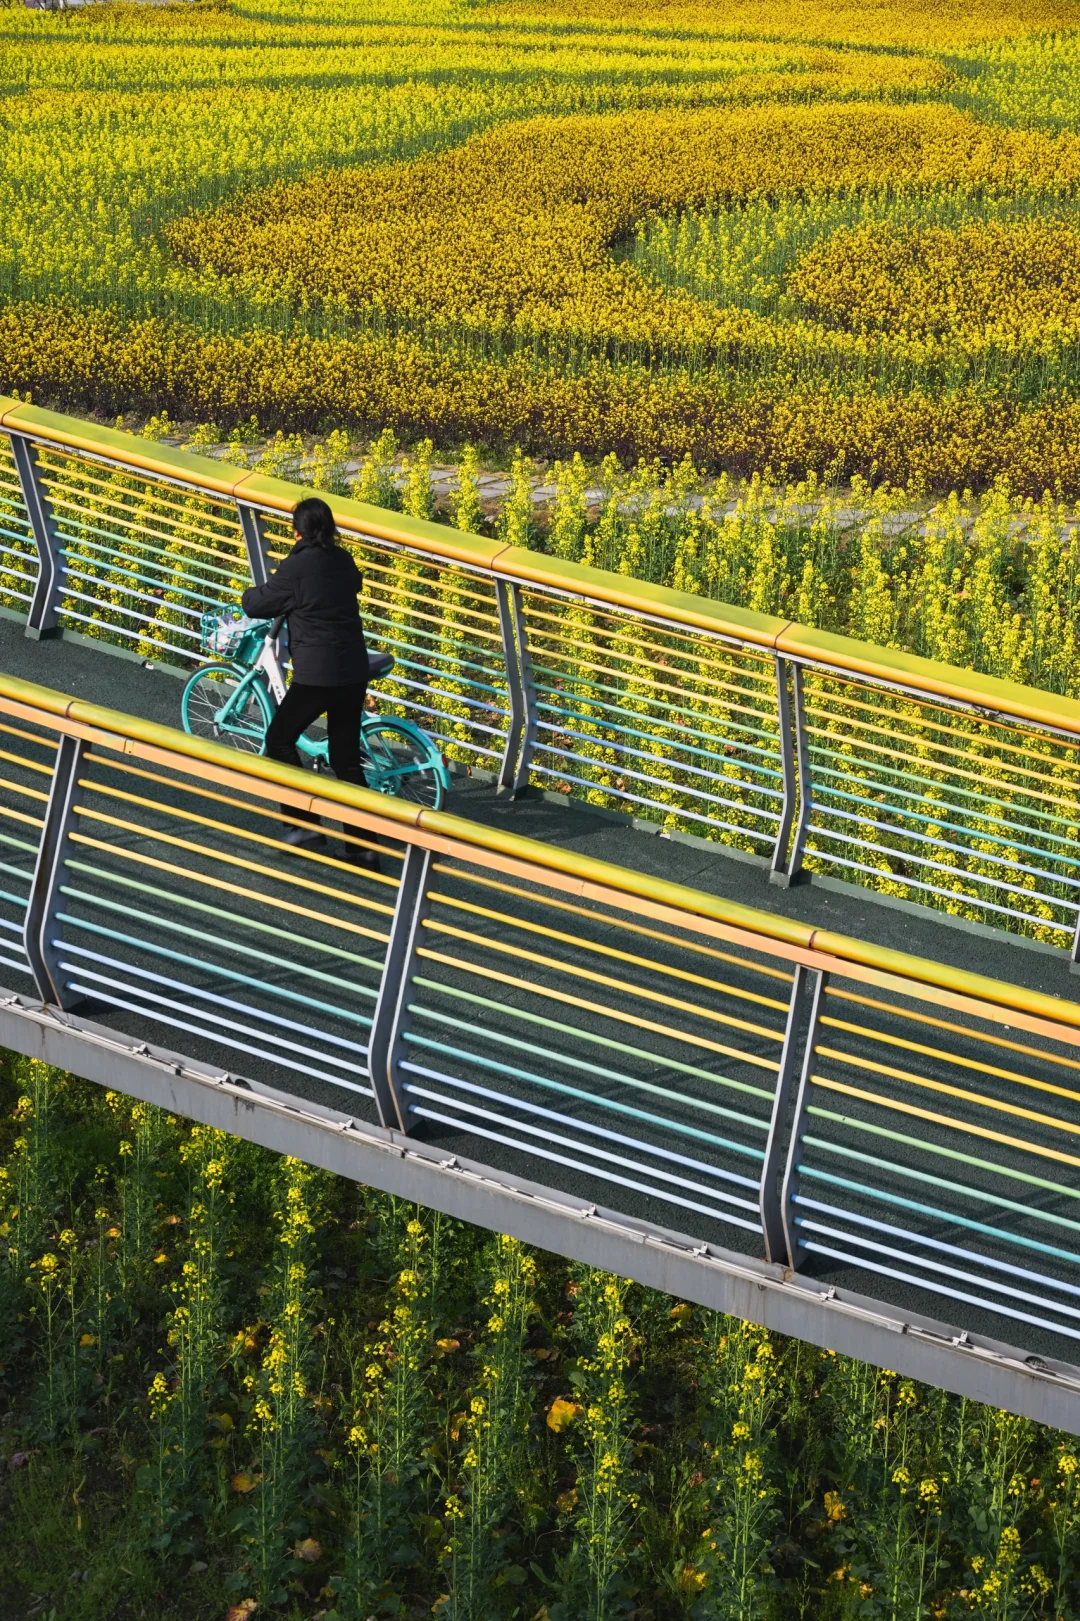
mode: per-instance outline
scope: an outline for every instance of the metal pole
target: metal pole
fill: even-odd
[[[64,735],[59,740],[52,782],[24,924],[24,945],[41,1002],[70,1011],[85,999],[81,996],[74,996],[65,989],[59,965],[59,954],[54,936],[57,928],[55,913],[58,905],[69,838],[73,827],[75,807],[81,795],[78,779],[88,747],[83,740]]]
[[[771,863],[770,882],[787,887],[787,855],[795,813],[797,790],[794,741],[792,728],[791,705],[788,683],[788,661],[777,654],[774,659],[779,735],[783,780],[783,798],[780,824],[778,829]]]
[[[237,506],[252,584],[263,585],[268,577],[267,546],[262,513],[250,504],[237,499]]]
[[[516,587],[506,580],[496,577],[495,588],[506,675],[510,713],[505,748],[498,775],[497,788],[501,792],[512,787],[522,739],[527,723],[526,706],[515,634],[513,596]]]
[[[429,909],[428,888],[433,852],[413,845],[406,852],[369,1042],[369,1071],[382,1126],[405,1133],[409,1130],[407,1106],[404,1099],[400,1071],[407,1008],[423,924]]]
[[[786,1262],[787,1247],[781,1202],[780,1176],[784,1163],[785,1131],[793,1086],[812,1020],[815,986],[821,976],[819,972],[799,963],[795,969],[784,1040],[761,1178],[759,1199],[766,1260],[781,1264]]]
[[[789,701],[785,683],[778,678],[778,689],[784,771],[784,796],[781,830],[787,822],[787,835],[782,842],[778,835],[769,881],[781,887],[789,887],[803,881],[802,860],[813,804],[812,778],[806,722],[802,668],[796,663],[785,660],[791,667],[791,696]],[[797,769],[798,798],[793,840],[791,836],[789,773]],[[792,722],[794,734],[794,756],[792,760]],[[790,854],[787,847],[790,838]]]
[[[811,1082],[814,1055],[824,996],[828,982],[828,974],[818,970],[808,970],[814,981],[810,994],[810,1005],[799,1087],[789,1138],[787,1160],[781,1197],[781,1212],[788,1266],[794,1271],[799,1270],[802,1259],[797,1242],[793,1205],[798,1192],[798,1163]]]
[[[522,693],[525,711],[525,729],[511,792],[515,798],[528,787],[532,756],[536,745],[538,720],[536,691],[529,646],[528,631],[524,615],[520,587],[515,584],[511,586],[511,603]]]
[[[57,627],[57,610],[60,582],[60,567],[53,515],[40,476],[37,453],[29,438],[11,432],[10,441],[39,561],[38,575],[29,609],[25,631],[27,637],[37,640],[54,634]]]
[[[789,881],[793,883],[799,881],[802,875],[802,863],[804,847],[813,808],[813,788],[806,718],[802,667],[796,663],[792,663],[793,706],[799,786],[799,807],[794,840],[788,865]]]

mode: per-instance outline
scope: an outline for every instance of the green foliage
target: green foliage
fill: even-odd
[[[0,1423],[0,1506],[4,1527],[0,1612],[77,1621],[220,1621],[226,1612],[345,1621],[430,1614],[459,1621],[589,1621],[633,1615],[641,1621],[955,1621],[972,1614],[1008,1621],[1080,1619],[1080,1464],[1071,1438],[554,1258],[369,1192],[8,1055],[0,1069],[0,1224],[9,1249]]]
[[[430,439],[424,439],[418,443],[411,458],[406,458],[403,467],[405,486],[403,498],[403,510],[411,517],[428,520],[435,517],[435,505],[431,483],[430,460],[433,446]]]
[[[560,1570],[563,1595],[552,1611],[554,1621],[568,1621],[579,1616],[601,1621],[624,1610],[635,1588],[632,1549],[640,1501],[634,1472],[629,1372],[633,1350],[633,1330],[626,1308],[630,1285],[616,1277],[582,1268],[576,1275],[572,1341],[575,1350],[574,1383],[581,1405],[573,1542]]]
[[[393,1614],[401,1610],[396,1580],[414,1557],[412,1522],[428,1508],[431,1464],[424,1451],[436,1419],[432,1396],[432,1360],[436,1353],[430,1321],[434,1287],[432,1232],[416,1214],[389,1200],[378,1208],[377,1218],[392,1230],[383,1240],[391,1253],[392,1268],[384,1317],[373,1340],[355,1323],[345,1340],[349,1376],[343,1394],[351,1489],[350,1522],[343,1577],[338,1585],[336,1611],[341,1617],[364,1617],[374,1608]]]
[[[742,472],[769,464],[819,470],[841,453],[862,471],[988,486],[1002,468],[1033,494],[1058,478],[1076,490],[1077,42],[1068,0],[959,8],[858,6],[772,0],[766,12],[701,5],[549,7],[390,0],[371,9],[333,0],[281,0],[267,13],[215,0],[99,5],[43,15],[7,0],[0,58],[6,164],[0,174],[0,387],[103,412],[152,411],[162,435],[183,419],[214,417],[248,446],[252,414],[287,433],[336,421],[452,443],[467,434],[555,454],[685,455]],[[875,293],[887,239],[905,264],[923,253],[935,297],[913,299],[915,330],[898,330]],[[869,243],[871,331],[806,282]],[[839,161],[847,127],[867,121],[854,168]],[[825,274],[841,305],[862,275]],[[323,440],[322,488],[340,477],[330,446]],[[604,142],[620,118],[629,132],[624,149]],[[205,251],[223,219],[228,253]],[[342,180],[347,192],[340,207],[318,201]],[[945,337],[921,316],[946,308]]]
[[[501,506],[498,524],[498,536],[510,546],[529,547],[536,533],[533,510],[532,479],[532,462],[518,450],[514,453],[511,470],[511,487]]]
[[[398,442],[393,432],[386,428],[370,445],[352,490],[357,499],[391,510],[401,510],[401,496],[395,477]]]
[[[568,462],[555,461],[556,496],[551,515],[548,548],[558,557],[571,561],[580,560],[587,526],[586,484],[587,472],[579,452]]]
[[[525,1341],[535,1309],[532,1296],[536,1278],[536,1262],[515,1239],[499,1237],[491,1250],[488,1289],[481,1302],[491,1312],[480,1331],[470,1398],[458,1432],[463,1448],[453,1460],[457,1475],[455,1489],[445,1502],[449,1531],[447,1563],[448,1589],[445,1617],[460,1621],[500,1612],[506,1606],[499,1601],[525,1581],[525,1570],[519,1562],[522,1538],[512,1526],[520,1499],[525,1497],[530,1464],[529,1456],[531,1391]]]
[[[222,1322],[225,1308],[222,1260],[227,1244],[236,1190],[230,1186],[235,1143],[222,1132],[196,1126],[179,1146],[179,1155],[190,1176],[187,1218],[187,1254],[171,1287],[174,1303],[167,1320],[168,1371],[156,1372],[147,1398],[155,1431],[154,1457],[143,1479],[148,1491],[152,1549],[163,1552],[179,1541],[179,1551],[193,1551],[194,1523],[208,1513],[212,1490],[207,1440],[216,1423],[211,1417],[216,1395],[225,1395],[218,1376],[224,1353]]]
[[[453,521],[456,527],[469,533],[482,533],[484,518],[477,480],[479,472],[479,461],[475,448],[470,446],[465,449],[458,468],[457,489],[452,506]]]

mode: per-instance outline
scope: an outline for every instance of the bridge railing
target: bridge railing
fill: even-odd
[[[490,772],[507,789],[538,786],[642,817],[672,833],[718,840],[759,860],[781,884],[813,871],[1038,938],[1080,955],[1080,703],[398,515],[331,496],[339,527],[366,572],[365,617],[373,640],[395,651],[398,679],[386,688],[391,705],[421,721],[464,768]],[[191,666],[199,659],[199,615],[264,575],[290,544],[289,511],[308,489],[10,401],[0,402],[0,604],[26,617],[28,634],[40,637],[60,628],[111,642],[148,660]]]
[[[253,1083],[294,1104],[425,1144],[445,1166],[467,1161],[484,1177],[542,1190],[641,1238],[679,1233],[686,1251],[723,1265],[771,1263],[771,1280],[802,1274],[823,1294],[860,1290],[896,1328],[945,1299],[970,1335],[1020,1337],[1028,1353],[1068,1359],[1080,1333],[1080,1006],[853,941],[538,843],[281,766],[0,676],[0,973],[9,1012],[29,1016],[20,991],[78,1032],[77,1020],[184,1054],[226,1089]],[[284,828],[312,810],[339,831],[326,853],[284,845]],[[352,864],[356,851],[376,851],[381,872]]]

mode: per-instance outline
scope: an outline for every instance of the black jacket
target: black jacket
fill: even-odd
[[[241,599],[244,612],[254,618],[269,619],[284,613],[288,618],[289,642],[294,681],[302,685],[341,686],[367,679],[368,661],[357,597],[362,588],[362,577],[351,555],[340,545],[327,549],[298,542],[265,584],[246,588]]]

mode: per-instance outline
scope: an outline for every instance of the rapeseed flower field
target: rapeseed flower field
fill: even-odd
[[[169,5],[107,4],[63,14],[4,8],[0,55],[5,160],[0,178],[0,381],[37,399],[106,412],[159,410],[228,427],[255,414],[266,428],[391,427],[402,436],[566,454],[681,457],[734,473],[824,470],[957,490],[1006,477],[1020,494],[1079,490],[1074,204],[1080,166],[1080,7],[1072,0],[936,5],[631,3],[590,0],[540,7],[525,0],[385,0],[360,10],[342,0],[283,0],[271,16],[215,0],[178,0]]]
[[[245,1621],[254,1615],[338,1621],[393,1617],[560,1621],[795,1621],[1073,1618],[1077,1613],[1080,1470],[1074,1438],[570,1263],[391,1199],[27,1061],[8,1057],[0,1070],[0,1315],[4,1533],[0,1601],[5,1617]]]

